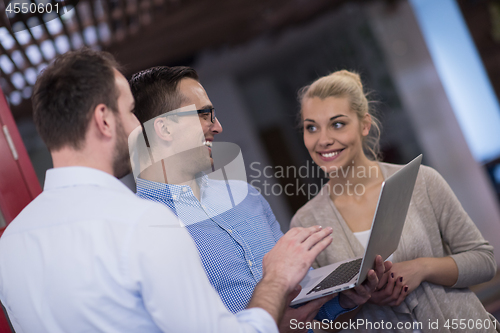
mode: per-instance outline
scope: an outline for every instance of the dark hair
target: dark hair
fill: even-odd
[[[178,85],[181,80],[185,78],[190,78],[199,81],[198,75],[193,68],[181,66],[172,67],[164,66],[158,66],[137,73],[133,75],[129,82],[135,101],[135,114],[139,121],[143,124],[149,120],[158,116],[166,112],[174,110],[180,107],[183,101],[184,97],[178,90]]]
[[[117,100],[119,96],[119,92],[115,84],[115,76],[114,69],[120,68],[111,53],[95,51],[89,48],[83,48],[76,51],[71,51],[57,57],[52,64],[43,70],[36,82],[32,98],[33,108],[33,117],[39,134],[50,151],[58,150],[66,145],[76,149],[81,149],[92,113],[96,106],[102,103],[109,107],[112,111],[117,112]]]

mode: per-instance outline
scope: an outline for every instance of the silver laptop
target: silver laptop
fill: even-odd
[[[334,293],[353,288],[357,285],[363,283],[367,276],[368,271],[374,267],[375,257],[379,254],[385,260],[397,249],[403,228],[422,158],[421,154],[383,182],[372,224],[370,238],[363,258],[350,259],[309,271],[305,278],[301,282],[302,290],[298,296],[292,301],[291,305],[299,304]]]

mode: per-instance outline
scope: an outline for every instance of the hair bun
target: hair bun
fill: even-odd
[[[340,76],[348,78],[354,80],[358,86],[362,89],[363,89],[363,85],[359,74],[355,72],[353,72],[346,70],[340,70],[332,73],[330,76]]]

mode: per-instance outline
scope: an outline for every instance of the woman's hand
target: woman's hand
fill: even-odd
[[[378,287],[377,291],[373,293],[370,302],[375,304],[382,305],[397,306],[405,299],[408,294],[412,292],[424,281],[435,284],[446,286],[451,286],[456,283],[458,276],[458,268],[455,262],[451,257],[435,258],[425,257],[398,263],[394,263],[390,271],[385,273]],[[381,284],[387,281],[384,285]]]
[[[368,271],[366,280],[362,284],[358,285],[354,288],[343,291],[339,296],[339,304],[345,309],[353,308],[353,307],[361,305],[365,303],[370,299],[372,294],[377,287],[383,275],[386,271],[392,267],[392,263],[388,262],[384,263],[381,256],[377,255],[375,259],[375,265],[374,269]]]
[[[450,256],[438,258],[424,257],[395,264],[392,269],[395,273],[403,277],[403,283],[408,285],[411,293],[415,289],[424,281],[438,285],[449,287],[453,286],[457,282],[459,273],[455,260]]]
[[[383,306],[397,306],[402,303],[408,294],[409,290],[408,286],[403,284],[403,277],[395,275],[391,268],[391,271],[386,272],[380,282],[381,282],[377,288],[377,291],[373,292],[369,302],[375,304]]]
[[[421,258],[413,260],[398,263],[394,263],[390,271],[385,273],[383,279],[388,282],[382,286],[380,284],[378,289],[372,296],[369,302],[380,305],[397,306],[401,304],[408,294],[415,290],[426,277],[425,261]]]
[[[412,260],[396,263],[394,263],[391,271],[397,279],[402,278],[402,283],[408,287],[408,293],[410,293],[416,289],[425,279],[426,275],[426,270],[423,259],[427,258],[420,258]]]

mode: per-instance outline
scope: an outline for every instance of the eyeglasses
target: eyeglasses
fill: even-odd
[[[216,115],[215,114],[215,108],[211,107],[212,108],[208,108],[197,110],[188,111],[174,112],[168,112],[164,115],[169,116],[174,115],[181,116],[185,116],[197,114],[200,115],[206,115],[210,114],[210,120],[212,124],[213,122],[214,124]]]

